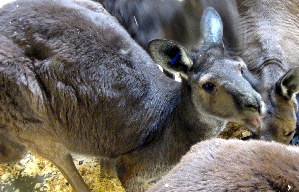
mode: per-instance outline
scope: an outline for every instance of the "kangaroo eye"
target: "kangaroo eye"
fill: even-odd
[[[203,89],[207,92],[211,93],[214,89],[215,85],[213,83],[209,82],[205,83],[202,85],[202,87]]]
[[[296,131],[292,131],[288,133],[284,136],[290,137],[288,136],[290,136]]]

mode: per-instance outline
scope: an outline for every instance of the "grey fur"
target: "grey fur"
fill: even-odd
[[[299,47],[299,30],[298,26],[299,14],[299,0],[293,0],[286,1],[280,0],[271,1],[265,0],[254,0],[250,1],[244,0],[237,0],[238,7],[241,18],[241,23],[240,27],[241,33],[244,37],[244,51],[242,57],[248,66],[248,68],[260,82],[256,87],[266,104],[266,113],[263,119],[263,125],[260,133],[257,134],[257,138],[276,141],[288,144],[293,137],[296,126],[296,121],[297,103],[295,94],[298,92],[299,82],[299,76],[298,72],[292,72],[291,68],[298,67],[299,55],[296,47]],[[291,75],[290,82],[283,87],[279,80]],[[288,95],[284,94],[289,91]]]
[[[185,47],[192,50],[198,46],[200,39],[200,19],[202,14],[202,10],[197,0],[180,1],[174,0],[112,0],[94,0],[103,3],[103,6],[111,15],[115,16],[122,25],[128,32],[134,40],[147,50],[147,45],[149,41],[157,38],[161,39],[162,38],[174,40],[180,43]]]
[[[279,143],[262,141],[247,141],[233,140],[214,139],[205,141],[192,146],[190,150],[173,169],[147,192],[179,192],[202,191],[236,191],[240,192],[257,191],[266,191],[295,192],[299,191],[299,148],[285,145]]]
[[[200,6],[203,10],[207,7],[213,7],[220,14],[224,27],[223,25],[224,37],[224,43],[228,48],[233,53],[238,55],[242,53],[244,47],[243,46],[243,39],[239,29],[240,17],[237,5],[236,0],[220,0],[222,1],[216,0],[196,0],[198,5],[197,6]],[[196,5],[192,7],[196,10]]]
[[[126,31],[97,3],[86,0],[63,0],[59,1],[41,0],[20,0],[3,7],[0,12],[0,133],[11,141],[5,142],[8,148],[12,142],[25,147],[53,162],[64,175],[75,190],[82,192],[88,190],[72,161],[71,153],[75,153],[109,158],[113,161],[117,160],[117,170],[124,187],[129,191],[143,191],[145,183],[157,178],[174,166],[193,144],[201,140],[217,136],[222,129],[227,120],[244,120],[260,118],[262,101],[260,96],[242,76],[241,71],[246,68],[244,62],[229,56],[223,47],[203,47],[196,53],[184,51],[172,68],[177,73],[188,64],[189,68],[183,71],[185,79],[180,83],[168,78],[160,71],[146,52],[134,42]],[[174,42],[163,40],[151,44],[153,58],[163,66],[167,65],[177,51],[186,49]],[[208,91],[203,89],[203,83],[212,82],[216,88]],[[157,59],[159,55],[163,56],[161,60]]]
[[[201,30],[203,31],[202,34],[207,34],[210,36],[203,36],[204,41],[205,40],[204,44],[208,46],[210,46],[216,44],[222,44],[223,36],[223,27],[222,20],[218,12],[212,7],[207,7],[203,13],[203,18],[210,17],[213,19],[206,19],[208,20],[202,19],[201,22]],[[211,15],[206,15],[209,14]]]
[[[148,50],[148,42],[158,38],[169,39],[177,41],[190,50],[196,50],[202,41],[200,22],[204,9],[209,6],[215,7],[220,14],[224,23],[224,45],[235,55],[239,55],[242,49],[240,37],[238,33],[237,26],[239,17],[235,0],[212,0],[189,0],[185,1],[169,0],[112,0],[94,0],[102,3],[109,13],[116,17],[118,20],[136,42],[140,44],[145,50]],[[164,70],[162,71],[169,77],[174,78],[174,75]]]

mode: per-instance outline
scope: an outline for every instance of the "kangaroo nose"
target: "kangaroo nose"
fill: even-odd
[[[250,110],[256,112],[254,111],[259,111],[259,106],[256,102],[255,104],[245,104],[244,107],[245,108],[248,110]]]
[[[248,111],[257,112],[261,113],[261,105],[256,98],[248,98],[247,100],[243,100],[242,104],[241,105],[242,109]]]

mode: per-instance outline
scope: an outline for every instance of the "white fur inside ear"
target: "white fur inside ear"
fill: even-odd
[[[175,81],[180,82],[181,82],[181,77],[179,73],[174,73],[174,77]],[[159,69],[163,72],[163,68],[159,65],[158,64]]]
[[[287,88],[287,87],[282,84],[281,83],[281,88],[282,94],[283,96],[287,96],[288,89]]]
[[[174,76],[175,81],[180,82],[182,81],[181,77],[179,73],[175,73]]]
[[[181,55],[181,60],[182,60],[184,64],[188,66],[188,68],[191,68],[193,64],[192,60],[191,60],[185,50],[181,50],[182,56]]]
[[[185,78],[183,79],[188,79],[188,75],[183,73],[180,73],[179,76],[180,79]]]

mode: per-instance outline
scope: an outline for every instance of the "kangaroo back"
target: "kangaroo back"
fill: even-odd
[[[277,143],[270,143],[262,141],[249,141],[231,140],[215,139],[202,142],[192,146],[190,150],[173,169],[148,191],[151,192],[162,192],[171,191],[176,192],[199,191],[288,191],[298,191],[299,181],[298,174],[299,166],[298,162],[299,152],[298,147],[290,147]]]

